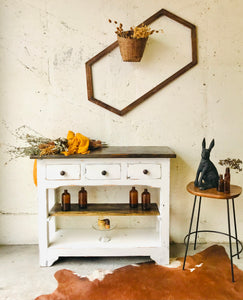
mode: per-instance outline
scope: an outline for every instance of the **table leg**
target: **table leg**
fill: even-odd
[[[197,196],[194,197],[194,202],[192,211],[190,223],[188,235],[187,241],[185,254],[184,258],[183,267],[183,271],[185,268],[185,264],[187,255],[188,249],[190,238],[191,231],[193,220],[194,215],[195,207]]]
[[[230,220],[229,205],[229,199],[225,199],[227,200],[227,207],[228,223],[228,230],[229,238],[230,254],[231,266],[232,282],[236,281],[234,279],[233,261],[232,252],[231,234],[230,224]]]
[[[200,215],[201,201],[201,197],[200,195],[199,202],[198,213],[197,217],[196,230],[195,237],[194,246],[194,250],[196,250],[196,246],[198,231],[199,221]]]
[[[237,229],[236,220],[235,211],[234,198],[232,198],[232,199],[233,215],[234,219],[235,235],[236,241],[237,255],[238,259],[240,258],[239,255],[238,239],[237,233]]]

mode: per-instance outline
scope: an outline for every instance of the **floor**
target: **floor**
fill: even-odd
[[[56,288],[56,281],[53,275],[54,275],[57,270],[65,268],[69,269],[82,275],[88,275],[97,269],[110,270],[134,263],[144,262],[150,259],[147,257],[125,257],[119,258],[115,257],[101,258],[61,258],[51,267],[40,268],[38,264],[38,245],[26,245],[22,246],[0,246],[0,300],[22,300],[33,299],[42,294],[47,294],[53,292]],[[172,244],[170,250],[170,257],[180,257],[184,256],[185,246],[182,244]],[[238,260],[235,256],[234,262],[239,268],[243,270],[243,256],[241,253],[241,258]],[[201,251],[211,245],[209,244],[198,244],[197,251]],[[189,255],[195,253],[190,246],[189,251]],[[228,252],[228,244],[223,244],[223,245]]]

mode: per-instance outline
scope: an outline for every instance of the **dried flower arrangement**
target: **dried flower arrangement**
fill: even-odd
[[[117,26],[116,29],[115,33],[119,36],[124,38],[135,39],[147,38],[154,33],[164,32],[163,31],[162,29],[158,30],[153,30],[149,27],[148,26],[143,24],[140,26],[130,27],[130,30],[124,31],[122,22],[121,24],[120,22],[119,27],[117,21],[113,21],[110,19],[109,18],[109,23],[113,23]]]
[[[7,145],[7,151],[10,156],[10,161],[15,158],[23,157],[28,156],[39,156],[61,154],[67,155],[74,154],[84,154],[88,152],[98,148],[107,147],[107,145],[99,140],[90,139],[84,136],[79,133],[76,134],[71,131],[68,132],[67,138],[61,138],[53,139],[45,137],[40,134],[27,126],[25,125],[18,128],[13,132],[12,132],[7,128],[10,132],[16,139],[24,144],[23,146],[17,146]]]
[[[123,24],[121,22],[118,27],[118,22],[116,21],[112,21],[110,18],[109,20],[110,23],[114,23],[117,27],[115,32],[117,35],[118,42],[120,50],[120,51],[123,61],[128,62],[139,62],[142,58],[148,37],[154,33],[164,32],[162,31],[164,30],[153,30],[149,27],[148,26],[143,24],[139,26],[129,28],[131,29],[124,32],[123,28]]]
[[[236,159],[226,158],[228,159],[220,160],[219,161],[219,165],[228,167],[234,170],[237,170],[237,173],[241,172],[242,170],[241,166],[242,162],[240,159]]]

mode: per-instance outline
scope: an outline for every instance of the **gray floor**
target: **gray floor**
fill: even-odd
[[[148,261],[149,257],[134,257],[116,258],[112,257],[106,258],[60,258],[52,267],[40,268],[38,264],[38,249],[37,245],[23,246],[0,246],[0,300],[24,300],[33,299],[37,296],[50,293],[54,291],[57,285],[54,276],[53,276],[56,271],[64,268],[69,269],[82,275],[88,275],[97,269],[110,270],[134,263]],[[170,257],[179,257],[184,256],[185,247],[181,244],[172,244]],[[234,263],[243,270],[243,258],[241,253],[241,259],[234,258]],[[201,251],[211,245],[209,244],[199,244],[197,251]],[[195,253],[190,246],[189,255]],[[223,244],[227,251],[228,245],[226,244]]]

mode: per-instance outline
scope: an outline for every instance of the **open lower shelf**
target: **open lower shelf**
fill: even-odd
[[[153,228],[145,228],[141,229],[127,228],[117,228],[107,233],[112,239],[108,242],[103,243],[98,240],[102,233],[92,228],[88,228],[86,229],[60,229],[56,232],[51,240],[50,239],[49,249],[63,249],[61,250],[70,249],[84,249],[107,248],[123,248],[125,249],[130,248],[153,247],[160,247],[161,243],[160,244],[159,233]]]
[[[56,203],[49,213],[50,216],[78,216],[82,215],[89,216],[106,215],[113,216],[152,216],[160,214],[156,203],[151,203],[151,209],[146,211],[144,209],[143,211],[140,203],[137,208],[130,208],[129,204],[125,203],[109,203],[111,204],[106,203],[98,204],[92,203],[88,205],[86,209],[80,209],[78,204],[71,204],[71,211],[62,211],[61,205],[60,203]]]

